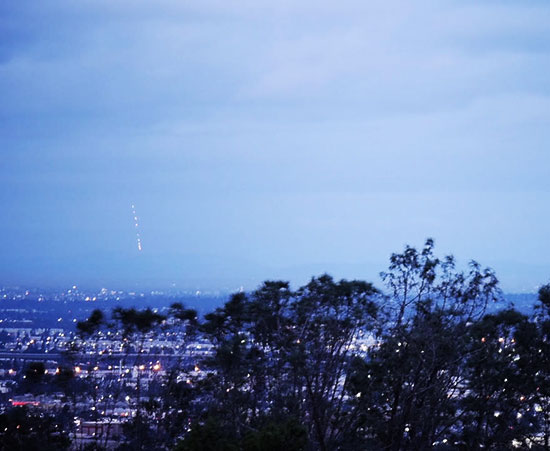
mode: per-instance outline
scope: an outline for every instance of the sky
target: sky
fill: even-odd
[[[247,0],[231,2],[224,0],[79,0],[51,0],[47,2],[0,2],[0,284],[33,286],[144,287],[214,290],[254,289],[262,280],[282,278],[301,285],[312,275],[327,272],[337,277],[366,279],[380,285],[379,272],[387,268],[389,256],[409,244],[420,248],[427,237],[434,237],[438,255],[453,253],[462,265],[473,259],[495,269],[505,291],[531,291],[550,280],[550,26],[549,1],[341,0]],[[131,204],[136,207],[143,250],[139,252]]]

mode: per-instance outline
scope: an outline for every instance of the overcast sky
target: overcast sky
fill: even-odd
[[[0,283],[41,285],[138,286],[219,289],[254,288],[261,280],[283,277],[299,284],[312,274],[327,271],[338,277],[363,278],[379,284],[378,272],[386,268],[389,255],[407,244],[421,246],[426,237],[434,237],[439,254],[452,253],[464,264],[471,258],[496,269],[506,291],[533,290],[550,279],[550,1],[539,1],[277,0],[71,1],[52,0],[45,2],[11,1],[0,4]],[[138,252],[131,204],[137,206],[143,250]]]

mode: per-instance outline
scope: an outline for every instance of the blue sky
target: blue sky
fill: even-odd
[[[425,237],[434,237],[440,254],[452,252],[463,263],[473,258],[496,269],[506,291],[529,291],[550,279],[550,150],[550,4],[546,1],[284,1],[54,1],[42,2],[1,2],[0,16],[0,284],[166,287],[217,289],[254,288],[261,280],[281,277],[299,284],[315,273],[327,271],[338,277],[363,278],[379,284],[378,272],[386,268],[389,255],[407,244],[421,246]],[[144,251],[137,250],[131,203],[136,205]]]

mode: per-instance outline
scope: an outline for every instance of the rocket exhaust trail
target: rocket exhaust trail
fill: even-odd
[[[133,205],[131,203],[131,207],[133,215],[134,224],[136,233],[137,245],[138,251],[141,252],[142,250],[142,246],[141,237],[139,231],[139,222],[134,203]]]

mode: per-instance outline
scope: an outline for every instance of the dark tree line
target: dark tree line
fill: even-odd
[[[166,317],[148,310],[115,309],[109,320],[100,310],[78,325],[81,335],[91,341],[107,331],[120,331],[122,349],[142,350],[145,339],[159,330],[178,328],[190,341],[197,336],[206,337],[213,346],[212,355],[199,362],[200,375],[190,376],[190,368],[181,361],[171,367],[148,402],[137,396],[135,418],[129,423],[119,449],[225,450],[229,451],[388,450],[550,449],[550,285],[541,287],[535,314],[528,318],[508,305],[489,315],[486,308],[502,298],[494,272],[472,261],[465,272],[457,269],[453,257],[437,258],[430,239],[421,250],[409,247],[391,257],[388,271],[381,274],[387,289],[381,290],[364,281],[335,281],[327,274],[313,279],[307,284],[293,291],[287,282],[265,281],[254,293],[236,293],[226,304],[198,320],[196,313],[176,303]],[[29,369],[29,379],[38,376]]]

